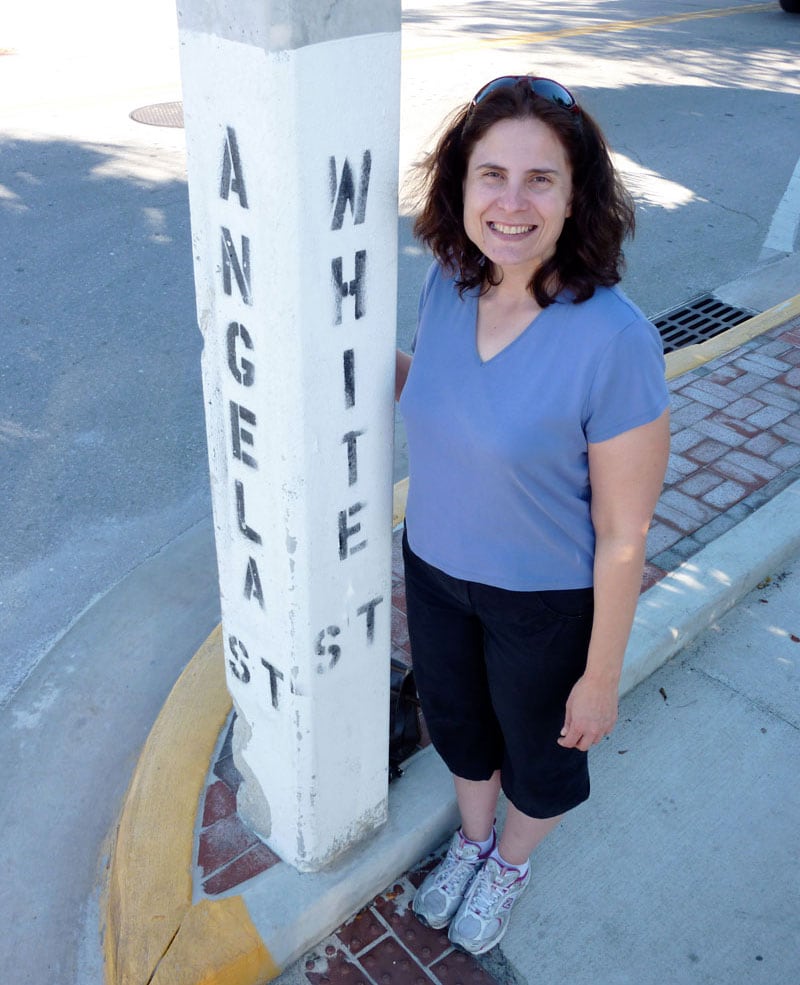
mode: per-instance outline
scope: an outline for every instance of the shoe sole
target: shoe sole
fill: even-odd
[[[472,956],[480,956],[491,950],[499,944],[505,934],[501,934],[495,941],[476,950],[469,948],[460,942],[456,941],[449,937],[448,938],[455,949],[462,953]]]
[[[416,911],[412,906],[412,911],[417,919],[422,925],[431,929],[438,930],[446,928],[451,921],[449,920],[445,920],[441,922],[429,919],[428,917]]]

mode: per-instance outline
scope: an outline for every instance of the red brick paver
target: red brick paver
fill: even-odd
[[[241,821],[236,808],[236,795],[241,778],[233,762],[231,748],[232,726],[228,730],[221,751],[212,766],[212,772],[203,800],[195,872],[204,893],[211,896],[223,893],[257,876],[281,860]]]
[[[425,864],[410,872],[305,957],[305,976],[310,985],[455,985],[494,985],[495,979],[471,956],[455,950],[450,943],[445,930],[435,931],[421,925],[410,910],[411,900],[423,873],[431,866],[427,859]]]

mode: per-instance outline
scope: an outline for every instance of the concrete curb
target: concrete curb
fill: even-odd
[[[457,811],[448,773],[431,748],[412,757],[402,781],[389,788],[389,820],[384,828],[323,873],[302,874],[281,862],[226,897],[193,899],[192,877],[196,817],[211,759],[232,704],[225,685],[221,631],[219,627],[198,651],[174,687],[144,747],[126,797],[110,862],[104,908],[105,979],[111,985],[212,985],[263,985],[324,938],[412,865],[442,842],[456,825]],[[640,598],[621,683],[621,694],[627,693],[689,643],[762,580],[800,550],[800,480],[666,576]],[[668,374],[673,378],[800,314],[799,295],[732,330],[724,337],[690,348],[683,370],[668,358]],[[395,488],[395,521],[403,514],[405,483]]]

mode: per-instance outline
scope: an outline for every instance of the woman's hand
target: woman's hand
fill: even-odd
[[[618,713],[618,685],[614,682],[599,681],[584,674],[575,684],[567,701],[565,720],[558,743],[565,748],[576,748],[582,751],[586,751],[611,732],[616,724]]]
[[[396,348],[396,365],[395,388],[395,400],[399,401],[403,389],[411,366],[412,357]]]

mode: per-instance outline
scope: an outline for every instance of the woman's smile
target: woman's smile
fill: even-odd
[[[520,236],[531,232],[537,228],[535,225],[508,225],[490,221],[488,225],[493,232],[511,236]]]

